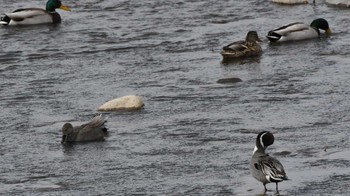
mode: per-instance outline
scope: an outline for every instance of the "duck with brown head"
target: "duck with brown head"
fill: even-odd
[[[261,46],[258,44],[263,41],[261,41],[256,31],[249,31],[246,36],[246,39],[243,41],[237,41],[230,44],[222,48],[221,55],[222,55],[224,60],[241,59],[241,58],[252,57],[256,57],[261,56],[262,52]]]
[[[77,142],[98,141],[103,141],[108,134],[107,128],[104,125],[106,121],[101,115],[94,117],[91,121],[85,124],[79,126],[73,127],[71,123],[65,123],[62,128],[62,138],[61,143],[64,144],[72,142]]]

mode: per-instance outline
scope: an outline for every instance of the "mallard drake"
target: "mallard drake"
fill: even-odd
[[[326,35],[330,37],[331,31],[328,23],[325,19],[321,18],[319,18],[315,20],[309,25],[299,22],[289,24],[275,29],[268,32],[267,38],[272,42],[278,42],[295,41],[309,39],[317,38],[321,35],[319,29],[320,29],[324,30]]]
[[[39,8],[30,8],[18,9],[14,11],[11,13],[5,13],[5,16],[1,18],[0,23],[0,24],[5,25],[30,25],[43,24],[50,23],[54,24],[59,23],[61,22],[61,18],[59,14],[55,11],[57,8],[63,10],[70,11],[69,7],[63,5],[60,0],[48,0],[46,6],[46,10]]]
[[[104,139],[108,134],[107,128],[104,125],[107,120],[105,120],[101,115],[94,117],[91,121],[85,124],[79,126],[73,127],[71,123],[65,123],[62,128],[62,138],[61,143],[64,144],[71,142],[75,142],[96,141],[103,141]]]
[[[248,57],[254,57],[259,56],[262,54],[262,50],[260,45],[256,42],[261,42],[256,31],[249,31],[246,36],[246,37],[245,41],[237,41],[230,44],[222,48],[221,55],[222,55],[224,59],[234,59]]]
[[[250,162],[250,170],[254,178],[263,183],[264,187],[265,194],[267,190],[266,187],[266,183],[275,182],[276,184],[276,190],[278,194],[278,183],[284,180],[288,180],[286,173],[282,164],[276,159],[272,157],[265,153],[266,148],[274,143],[274,138],[273,134],[267,131],[262,131],[264,132],[259,133],[256,139],[256,145],[253,152],[253,155]]]

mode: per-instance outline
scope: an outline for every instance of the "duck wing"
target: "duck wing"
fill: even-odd
[[[107,120],[102,117],[104,116],[100,115],[99,116],[95,116],[87,125],[93,127],[99,127],[104,126],[104,124]]]
[[[310,26],[300,22],[295,22],[297,23],[292,23],[275,29],[270,31],[269,32],[268,34],[272,33],[276,33],[280,35],[284,36],[290,33],[300,31],[307,30]]]
[[[280,182],[288,179],[285,172],[282,164],[276,159],[267,155],[264,155],[259,158],[260,160],[256,163],[254,164],[255,168],[263,173],[270,182]]]
[[[79,135],[79,140],[91,140],[100,139],[108,135],[108,133],[107,129],[104,124],[108,121],[101,116],[103,115],[100,115],[95,117],[89,122],[80,126]]]
[[[234,52],[241,51],[247,49],[246,42],[244,41],[237,41],[235,42],[234,42],[224,47],[223,46],[223,51],[230,52]]]
[[[11,19],[15,21],[23,21],[24,19],[37,17],[38,16],[45,15],[49,14],[43,9],[37,8],[28,8],[24,9],[20,9],[13,11],[15,12],[9,13],[5,13],[5,15],[9,17]]]
[[[267,38],[272,42],[281,41],[297,40],[306,39],[312,37],[314,37],[315,30],[310,27],[310,26],[300,22],[295,22],[297,23],[292,23],[275,29],[268,32]]]

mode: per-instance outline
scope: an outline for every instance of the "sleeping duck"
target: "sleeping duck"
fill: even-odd
[[[330,37],[331,31],[328,23],[324,18],[320,18],[315,20],[309,25],[299,22],[289,24],[273,30],[269,31],[267,37],[271,42],[276,42],[295,41],[309,39],[318,38],[321,34],[319,29],[320,29],[324,30],[326,35]]]
[[[237,41],[230,44],[222,48],[221,55],[223,56],[224,60],[227,59],[237,59],[247,57],[256,57],[261,55],[262,51],[261,46],[257,42],[261,42],[256,31],[249,31],[246,36],[246,40],[244,41]]]
[[[60,0],[48,0],[46,6],[46,10],[39,8],[30,8],[18,9],[14,11],[11,13],[5,13],[5,16],[1,18],[0,23],[0,24],[5,25],[28,25],[45,24],[49,23],[54,24],[59,23],[61,22],[61,18],[59,14],[55,11],[56,8],[68,11],[71,9],[67,7],[62,4]]]
[[[73,127],[71,123],[65,123],[62,128],[62,138],[61,143],[64,144],[71,142],[77,142],[98,141],[103,141],[104,139],[108,134],[107,128],[104,125],[107,120],[105,120],[101,115],[94,117],[91,121],[85,124],[78,126]]]

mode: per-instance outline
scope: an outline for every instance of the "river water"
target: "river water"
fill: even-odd
[[[282,6],[265,0],[252,1],[224,0],[188,0],[184,1],[158,0],[88,0],[84,1],[62,1],[73,10],[69,12],[59,10],[63,21],[59,26],[46,25],[27,27],[0,27],[0,102],[2,110],[0,114],[0,193],[6,195],[259,195],[264,187],[249,174],[249,162],[255,143],[255,137],[261,131],[268,130],[275,134],[275,142],[267,151],[282,162],[290,180],[279,184],[280,195],[345,195],[350,193],[350,147],[349,143],[350,107],[350,60],[349,33],[350,13],[348,9],[327,6],[322,0],[315,5]],[[108,100],[130,94],[140,95],[145,103],[144,109],[138,112],[104,113],[107,118],[110,135],[105,142],[95,142],[64,146],[60,144],[61,135],[60,130],[66,121],[78,125],[98,115],[97,108]],[[327,19],[334,34],[330,38],[283,44],[270,45],[265,37],[269,30],[288,23],[298,21],[309,23],[319,17]],[[221,62],[220,49],[230,42],[243,39],[249,30],[256,30],[262,39],[263,54],[260,59],[241,61],[227,64]],[[23,7],[43,7],[45,3],[41,1],[0,0],[2,13]],[[218,84],[216,80],[230,77],[242,78],[243,82],[232,84]],[[268,184],[268,195],[275,195],[275,184]]]

